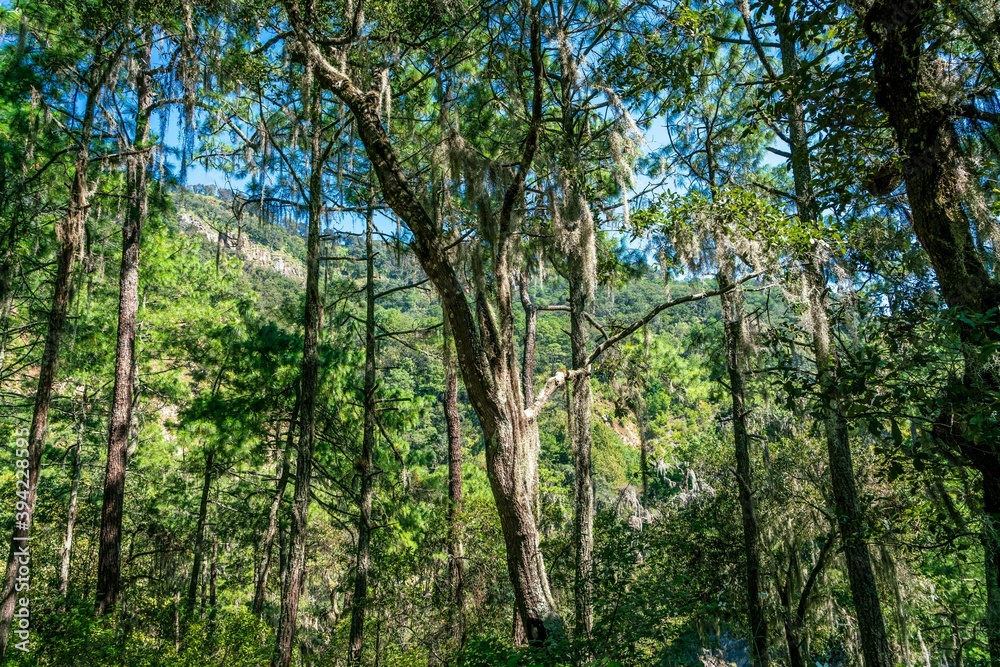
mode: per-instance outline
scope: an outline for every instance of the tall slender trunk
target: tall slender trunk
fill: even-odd
[[[538,308],[533,304],[528,287],[529,276],[523,270],[518,281],[519,295],[525,318],[525,329],[523,337],[521,372],[522,393],[525,405],[532,405],[535,399],[534,392],[534,372],[536,352]],[[533,446],[530,454],[531,462],[531,497],[536,524],[541,521],[541,504],[539,470],[540,442],[537,421],[532,420],[529,425],[530,441]]]
[[[858,497],[847,422],[840,409],[839,386],[836,375],[836,350],[831,347],[827,282],[822,267],[821,251],[817,248],[803,262],[808,289],[813,346],[830,467],[832,487],[862,647],[866,667],[890,667],[893,663],[864,526],[864,519]],[[798,218],[808,227],[816,224],[818,217],[813,191],[807,128],[802,104],[789,92],[791,102],[788,120],[792,170]],[[787,74],[798,70],[798,60],[792,27],[783,12],[779,12],[778,30],[783,69]]]
[[[354,593],[352,605],[350,641],[350,663],[356,665],[361,663],[365,617],[368,603],[368,584],[371,565],[370,545],[372,526],[373,483],[374,479],[373,458],[376,432],[376,335],[374,315],[375,296],[374,283],[373,211],[369,205],[366,218],[366,303],[364,399],[364,420],[362,449],[357,466],[360,479],[359,514]]]
[[[639,431],[640,451],[641,500],[644,506],[649,502],[649,465],[650,429],[648,421],[648,409],[645,399],[646,381],[644,377],[636,389],[637,393],[635,408]],[[649,369],[650,337],[648,326],[643,326],[643,369]]]
[[[80,409],[77,419],[77,436],[72,455],[72,479],[67,514],[66,531],[62,548],[60,552],[61,561],[59,590],[62,597],[67,598],[70,574],[71,556],[74,537],[75,522],[77,517],[78,509],[79,489],[82,476],[82,452],[87,414],[88,388],[85,385]]]
[[[289,467],[289,460],[294,442],[295,426],[299,408],[299,394],[296,390],[296,397],[286,436],[286,443],[278,465],[275,493],[269,510],[268,525],[261,548],[261,558],[255,583],[255,591],[252,606],[252,612],[259,616],[262,612],[267,590],[267,584],[269,573],[274,540],[278,532],[281,506],[287,486]]]
[[[310,110],[311,158],[308,202],[309,216],[307,247],[307,269],[303,351],[301,381],[301,411],[288,564],[288,579],[283,589],[283,597],[272,667],[286,667],[290,666],[300,594],[305,583],[306,543],[312,467],[316,436],[316,408],[319,380],[318,336],[322,326],[322,315],[319,285],[319,270],[322,245],[320,231],[322,208],[322,173],[323,161],[321,143],[321,96],[314,84],[313,67],[308,67],[304,87],[311,95]]]
[[[589,637],[593,628],[593,528],[595,513],[595,504],[591,457],[592,441],[592,427],[591,420],[592,396],[589,373],[581,373],[574,376],[572,383],[571,427],[569,435],[574,458],[575,503],[574,520],[574,535],[576,562],[574,586],[577,637]],[[577,205],[579,214],[574,221],[563,221],[565,225],[575,224],[576,229],[567,230],[572,238],[568,246],[571,356],[573,369],[586,370],[589,352],[588,339],[589,326],[586,316],[593,310],[597,264],[594,225],[585,200],[580,196]]]
[[[135,376],[135,342],[138,306],[140,237],[148,206],[149,169],[152,153],[148,146],[150,109],[153,97],[150,70],[152,34],[147,31],[136,77],[137,99],[135,134],[128,166],[128,208],[122,231],[122,253],[119,284],[119,309],[115,380],[110,417],[99,549],[96,612],[99,617],[113,609],[119,594],[120,582],[121,540],[129,433],[132,417]]]
[[[769,663],[767,619],[763,608],[762,597],[763,587],[761,579],[760,530],[757,520],[756,503],[754,498],[750,438],[747,422],[748,413],[746,405],[744,368],[746,364],[743,328],[743,293],[734,289],[721,294],[726,364],[730,385],[738,494],[743,526],[743,544],[746,563],[746,592],[751,644],[751,657],[755,667],[766,667]],[[728,247],[723,247],[717,279],[720,289],[732,287],[734,280],[734,260]]]
[[[16,586],[20,568],[25,566],[21,559],[29,560],[29,532],[37,497],[37,488],[62,335],[64,331],[71,297],[73,268],[84,237],[84,230],[89,203],[87,179],[91,140],[98,98],[103,87],[103,77],[99,77],[102,82],[91,86],[84,105],[79,141],[77,146],[67,214],[55,224],[58,244],[55,280],[43,353],[39,366],[39,372],[31,425],[28,432],[25,509],[16,516],[11,539],[3,591],[0,601],[0,657],[6,654],[17,595]]]
[[[789,667],[805,667],[802,651],[800,634],[801,628],[794,615],[790,597],[790,587],[791,571],[789,571],[785,584],[779,588],[779,601],[785,611],[783,626],[788,654]]]
[[[866,667],[891,667],[894,663],[889,645],[868,544],[865,534],[865,524],[857,490],[846,419],[841,411],[834,352],[831,346],[826,300],[826,282],[816,260],[806,263],[806,276],[809,286],[811,323],[821,409],[826,437],[835,507],[839,526]]]
[[[453,609],[451,622],[453,638],[460,646],[463,642],[464,632],[464,548],[462,538],[462,446],[458,404],[458,373],[454,357],[454,351],[450,323],[445,312],[443,323],[443,363],[445,374],[444,410],[446,419],[449,459],[449,501],[448,518],[449,576]]]
[[[196,529],[193,560],[187,598],[187,606],[189,611],[194,609],[201,579],[201,571],[204,552],[204,538],[211,484],[214,473],[215,450],[213,446],[205,449],[205,466]]]

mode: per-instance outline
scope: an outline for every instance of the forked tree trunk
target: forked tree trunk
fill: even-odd
[[[64,331],[71,297],[73,268],[83,240],[89,200],[87,177],[90,153],[90,145],[98,99],[106,76],[102,75],[88,92],[82,113],[82,120],[76,153],[67,214],[55,224],[58,244],[53,294],[49,312],[44,350],[40,361],[37,387],[31,425],[27,435],[27,470],[18,479],[27,482],[24,509],[15,515],[2,596],[0,596],[0,658],[5,654],[9,643],[11,624],[18,595],[16,587],[20,567],[27,567],[18,561],[28,558],[29,531],[37,498],[37,488],[62,335]]]
[[[128,166],[128,208],[122,231],[122,253],[119,284],[119,308],[115,379],[110,417],[99,548],[96,611],[98,617],[112,611],[119,595],[121,555],[121,538],[129,435],[132,417],[135,376],[135,343],[138,306],[140,237],[148,206],[149,169],[152,153],[148,148],[150,108],[152,100],[150,65],[153,36],[147,31],[137,74],[137,106],[134,140]]]
[[[272,667],[288,667],[291,662],[299,599],[305,583],[306,547],[312,466],[316,437],[316,409],[319,380],[318,336],[322,325],[322,315],[319,285],[319,270],[322,245],[320,230],[322,207],[323,164],[321,142],[321,96],[315,84],[313,68],[308,67],[304,88],[310,91],[310,118],[311,158],[308,202],[309,216],[307,247],[307,269],[303,351],[300,394],[301,398],[300,435],[298,445],[288,563],[288,577],[283,588],[282,603]]]
[[[505,542],[509,573],[516,604],[528,641],[540,643],[562,630],[561,619],[548,596],[531,496],[530,417],[525,408],[516,357],[511,297],[511,255],[515,207],[522,201],[525,178],[534,158],[541,121],[542,85],[541,31],[537,15],[531,15],[530,34],[533,89],[530,126],[513,182],[505,191],[503,205],[496,221],[497,243],[493,246],[496,293],[496,320],[482,293],[477,295],[477,315],[472,311],[459,276],[447,255],[445,238],[410,186],[380,117],[378,98],[359,89],[347,75],[329,62],[312,38],[297,1],[287,0],[285,4],[302,58],[316,68],[321,84],[339,97],[350,109],[359,135],[388,204],[413,233],[412,247],[423,269],[439,293],[451,321],[461,374],[484,433],[487,468]]]
[[[447,430],[449,470],[449,500],[448,519],[449,577],[453,610],[451,622],[453,639],[460,646],[464,641],[464,555],[462,519],[462,444],[458,405],[458,373],[454,358],[454,350],[450,324],[445,313],[443,324],[443,363],[445,375],[445,390],[443,399]]]
[[[368,584],[371,566],[370,546],[372,527],[373,484],[374,480],[373,457],[376,434],[376,335],[374,313],[375,300],[374,283],[373,211],[369,205],[366,218],[366,298],[365,355],[363,436],[362,449],[357,465],[360,482],[358,536],[349,646],[351,664],[360,666],[363,649],[364,624],[368,603]]]

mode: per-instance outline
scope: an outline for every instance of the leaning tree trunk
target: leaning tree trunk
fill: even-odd
[[[721,295],[724,330],[725,356],[730,385],[738,494],[743,526],[743,544],[746,563],[746,589],[752,662],[755,667],[766,667],[769,663],[767,624],[762,598],[760,535],[754,496],[750,438],[747,422],[744,367],[746,363],[743,327],[743,293],[731,288],[734,283],[734,264],[732,256],[725,243],[721,243],[720,271],[717,275],[719,289],[729,289]]]
[[[853,2],[875,51],[874,74],[877,104],[884,110],[904,159],[902,175],[911,209],[913,230],[929,258],[949,310],[973,316],[958,324],[965,360],[963,383],[947,395],[951,403],[935,421],[933,435],[954,448],[983,475],[983,543],[985,552],[987,597],[986,626],[992,666],[1000,665],[1000,544],[996,531],[1000,503],[994,481],[1000,477],[1000,440],[994,419],[983,419],[990,409],[982,398],[1000,389],[1000,373],[983,360],[985,352],[999,341],[995,311],[1000,302],[1000,286],[991,275],[975,241],[964,207],[965,189],[978,187],[966,170],[953,115],[957,112],[950,97],[940,94],[941,87],[950,85],[946,68],[936,66],[932,54],[925,52],[928,41],[925,31],[934,4],[927,1],[900,4],[883,0]],[[968,320],[980,319],[979,325]]]
[[[867,667],[890,667],[892,659],[864,529],[864,521],[858,498],[847,423],[840,409],[840,398],[836,375],[836,357],[830,343],[827,284],[822,267],[821,248],[809,248],[807,256],[801,258],[808,287],[813,346],[830,467],[832,487],[845,554],[865,663]],[[793,86],[787,85],[782,91],[788,106],[788,138],[798,219],[808,231],[820,222],[812,186],[809,140],[804,109]],[[784,80],[787,84],[800,74],[796,27],[791,22],[789,6],[776,6],[774,12]],[[748,5],[744,2],[737,2],[761,62],[771,72],[768,58],[753,31]]]
[[[311,89],[310,117],[311,145],[311,169],[309,185],[309,220],[307,246],[307,269],[303,351],[300,392],[301,409],[290,541],[288,560],[288,577],[283,588],[283,597],[272,667],[290,667],[299,599],[305,581],[306,547],[312,466],[316,437],[316,409],[319,380],[318,336],[322,325],[322,316],[319,283],[319,269],[322,246],[320,227],[322,208],[322,195],[321,96],[314,84],[312,66],[307,71],[305,89]]]
[[[112,610],[118,598],[120,583],[121,541],[128,439],[132,417],[135,376],[135,343],[138,307],[140,238],[148,207],[149,168],[152,154],[148,147],[150,109],[152,98],[150,67],[152,35],[147,33],[137,76],[137,107],[134,141],[128,163],[128,208],[122,231],[122,253],[119,284],[119,308],[115,379],[109,424],[108,449],[101,520],[97,588],[96,613],[101,616]]]
[[[75,261],[83,240],[89,200],[87,172],[97,101],[104,83],[92,85],[85,101],[67,214],[55,224],[58,244],[53,294],[48,319],[44,350],[39,366],[38,381],[31,424],[27,440],[26,496],[23,510],[17,513],[11,539],[3,591],[0,601],[0,657],[4,656],[8,646],[11,624],[18,595],[16,588],[21,559],[29,557],[29,532],[37,497],[37,487],[61,340],[67,318],[72,289],[71,281]]]
[[[374,282],[373,211],[369,205],[366,220],[366,303],[363,439],[362,449],[357,466],[360,478],[358,533],[354,589],[349,646],[351,664],[360,666],[363,649],[364,622],[368,604],[368,585],[371,566],[370,546],[372,529],[373,484],[374,480],[373,457],[376,433],[376,336],[374,312],[375,301]]]
[[[385,200],[413,234],[412,247],[424,271],[437,290],[451,322],[463,379],[484,434],[487,470],[505,541],[508,569],[517,608],[529,642],[542,643],[554,632],[561,633],[562,621],[546,592],[547,584],[533,513],[531,494],[530,422],[536,412],[525,407],[513,342],[514,332],[511,299],[511,239],[514,210],[523,197],[525,179],[536,152],[541,121],[542,85],[541,29],[536,12],[530,19],[533,94],[531,123],[512,185],[507,188],[497,224],[497,243],[494,247],[497,322],[484,294],[477,294],[478,325],[461,280],[448,257],[446,240],[408,181],[380,117],[378,99],[358,88],[347,74],[327,60],[314,40],[297,1],[286,0],[285,6],[295,33],[298,52],[317,72],[321,83],[348,106]]]
[[[445,313],[443,324],[443,363],[445,375],[445,390],[443,399],[447,430],[449,471],[448,547],[449,553],[449,577],[453,609],[451,622],[453,638],[457,644],[462,645],[464,636],[464,551],[462,537],[462,444],[458,405],[458,373],[454,358],[454,350],[450,324]]]

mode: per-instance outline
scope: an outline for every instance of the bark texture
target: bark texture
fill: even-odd
[[[492,247],[496,292],[493,310],[484,293],[477,294],[475,315],[453,264],[447,257],[445,239],[407,179],[379,114],[379,95],[375,92],[363,92],[345,72],[331,64],[311,37],[308,24],[296,1],[284,2],[295,33],[298,56],[315,65],[321,83],[349,107],[360,138],[379,181],[383,198],[413,233],[412,247],[423,269],[439,293],[450,320],[463,379],[485,436],[487,469],[505,541],[509,574],[517,606],[528,641],[541,644],[554,632],[561,632],[562,624],[549,596],[532,508],[530,458],[530,418],[526,415],[515,349],[511,293],[514,211],[523,197],[524,181],[536,152],[541,115],[541,35],[537,15],[530,19],[531,62],[533,85],[530,126],[512,183],[505,189],[501,211],[496,215]]]
[[[148,204],[149,170],[152,154],[148,147],[150,110],[152,99],[150,65],[152,46],[152,34],[146,34],[136,77],[137,107],[134,139],[128,165],[128,207],[122,231],[122,253],[119,283],[119,304],[115,378],[110,416],[99,548],[96,611],[98,617],[112,611],[120,593],[121,540],[129,434],[131,426],[136,368],[135,345],[139,296],[139,271],[141,230],[147,216]]]
[[[79,490],[82,474],[82,453],[88,404],[88,387],[85,386],[81,403],[81,408],[77,417],[77,438],[73,449],[72,460],[72,478],[67,513],[66,530],[60,557],[61,562],[59,591],[63,598],[67,598],[70,575],[70,568],[75,526],[78,511],[79,495]]]

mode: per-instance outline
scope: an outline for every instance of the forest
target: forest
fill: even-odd
[[[1000,667],[1000,185],[1000,2],[993,0],[285,0],[5,0],[0,3],[0,541],[8,551],[0,594],[0,664],[47,667],[412,667]]]

